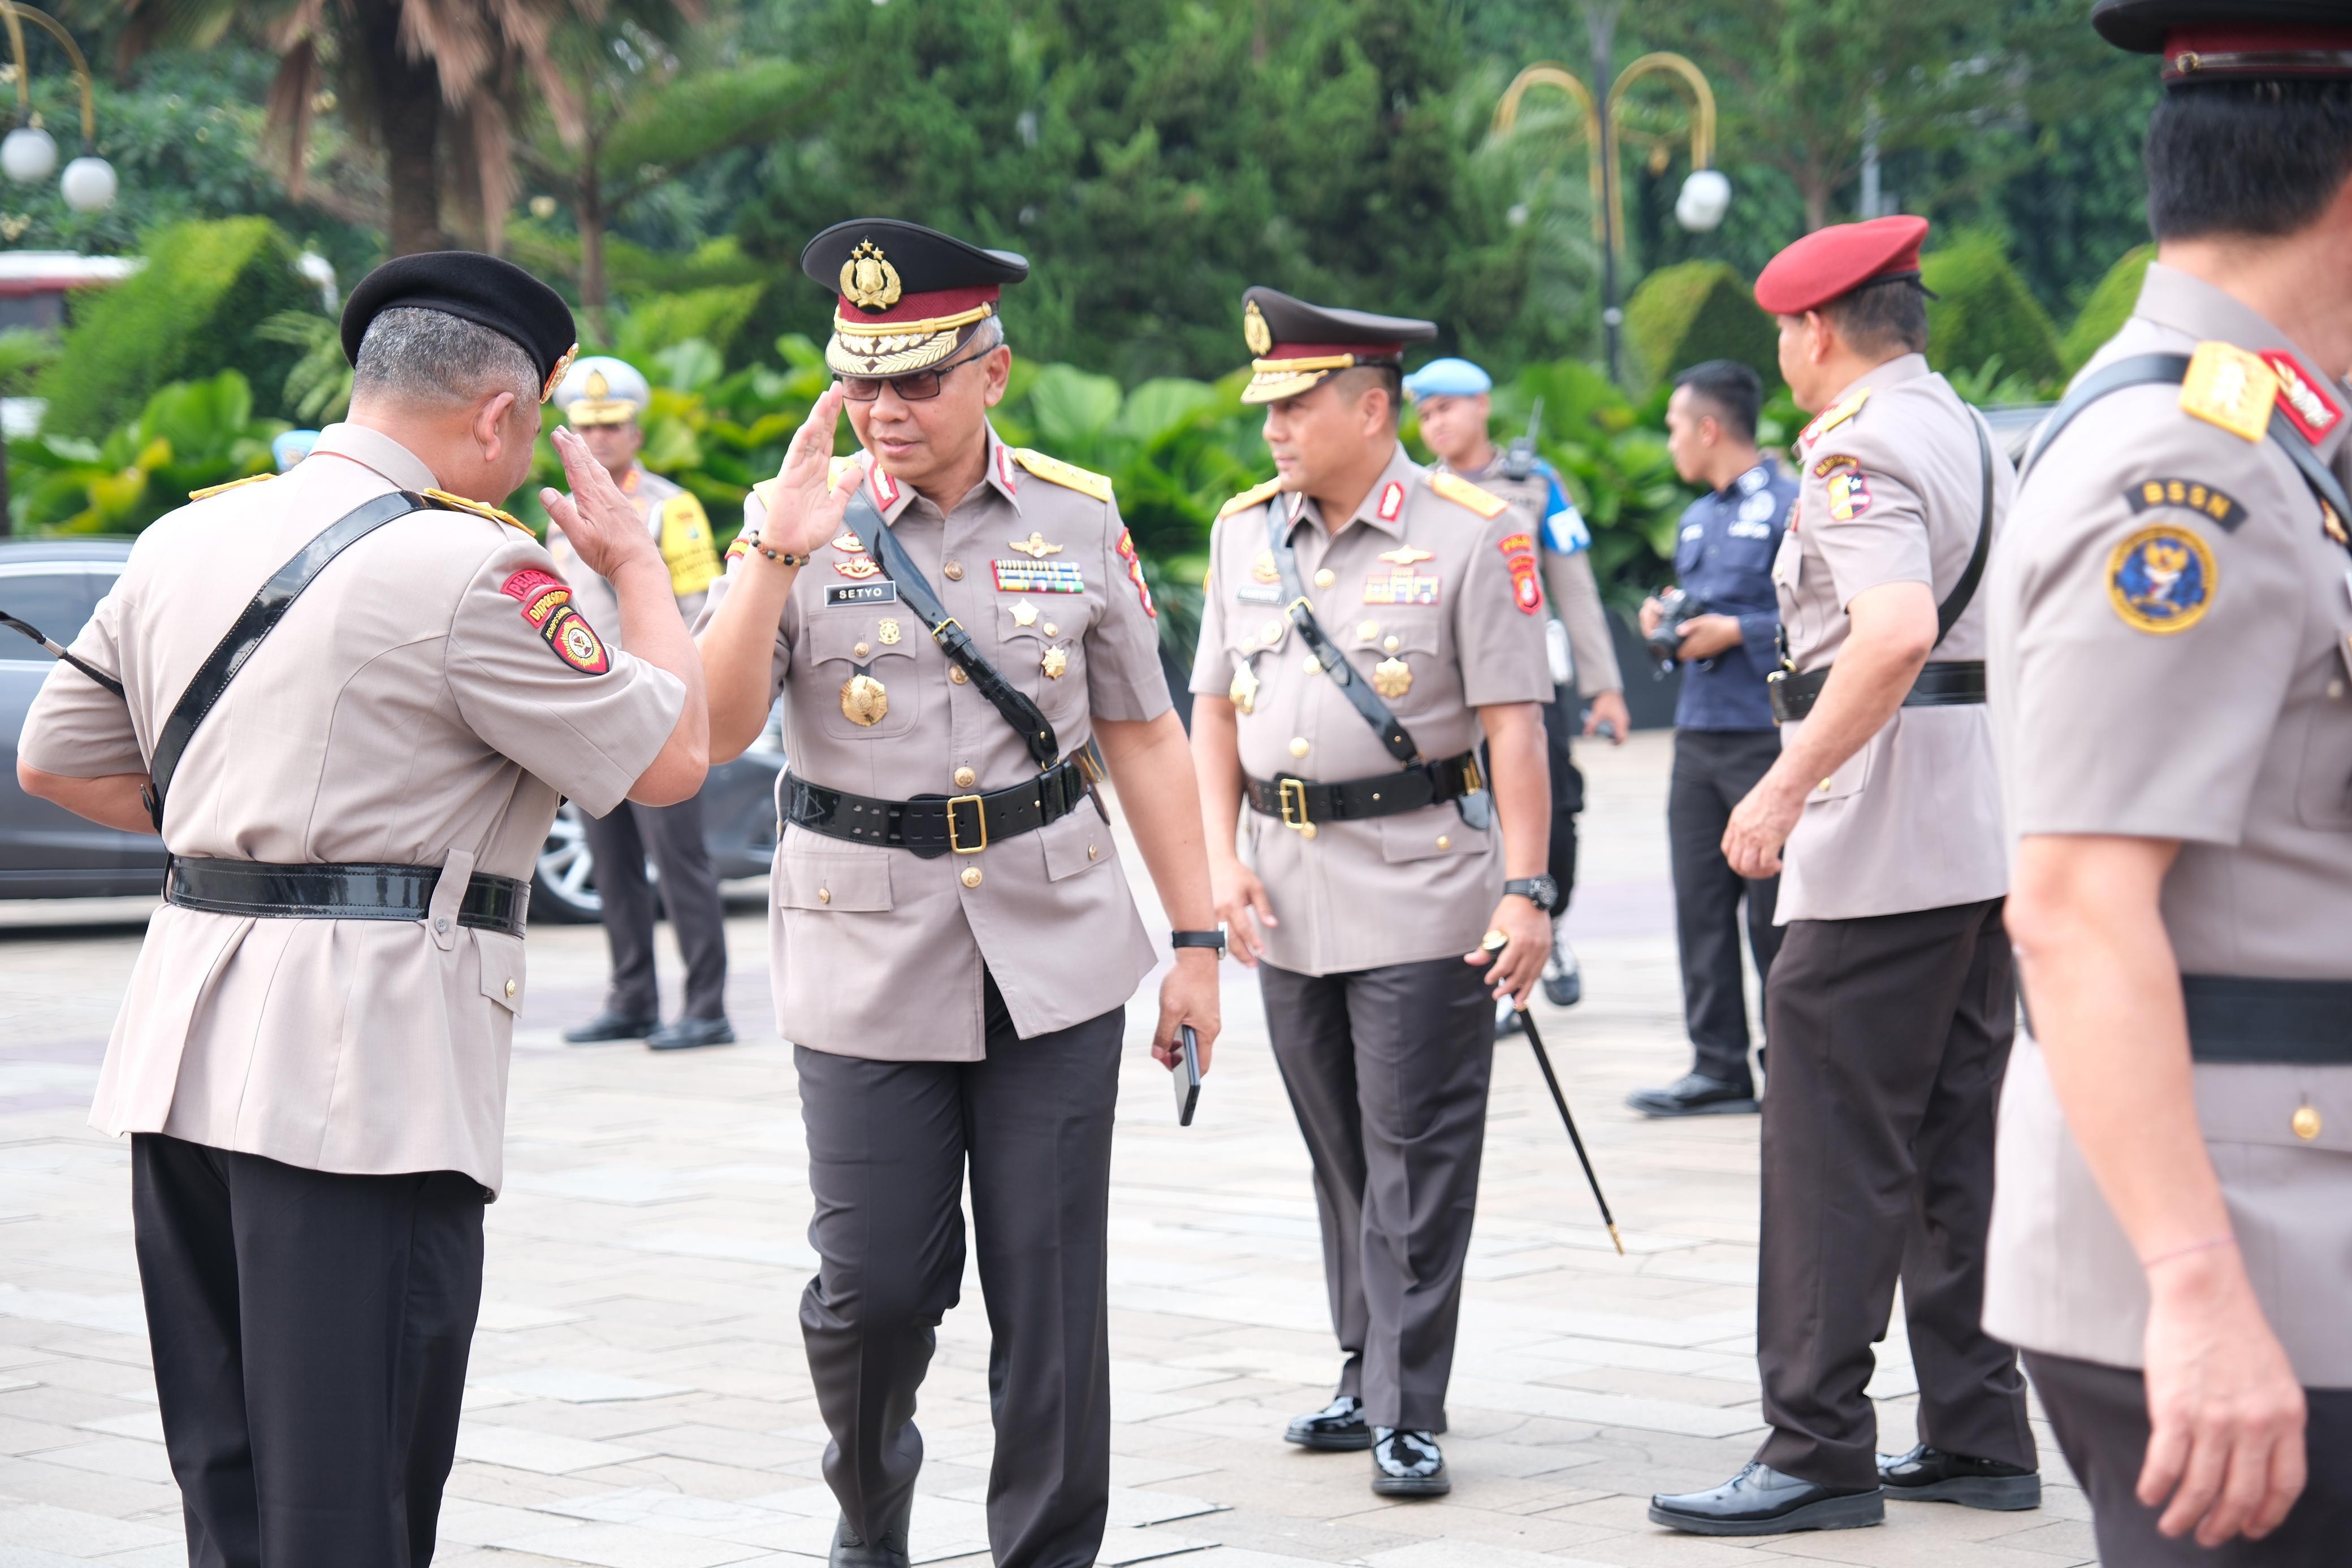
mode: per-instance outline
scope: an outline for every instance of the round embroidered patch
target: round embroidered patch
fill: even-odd
[[[2198,535],[2181,527],[2159,526],[2137,531],[2117,545],[2109,560],[2108,591],[2116,613],[2128,624],[2147,633],[2168,634],[2187,630],[2205,615],[2217,584],[2217,567],[2210,549]]]

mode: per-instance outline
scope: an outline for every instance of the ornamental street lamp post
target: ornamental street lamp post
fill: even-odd
[[[1680,78],[1692,96],[1693,112],[1688,133],[1692,167],[1674,208],[1678,224],[1692,233],[1708,232],[1721,224],[1732,194],[1729,181],[1711,165],[1717,110],[1711,88],[1698,67],[1681,55],[1661,51],[1640,56],[1612,81],[1613,29],[1620,0],[1601,0],[1584,8],[1593,48],[1594,80],[1611,83],[1601,101],[1567,67],[1549,61],[1528,66],[1511,82],[1497,108],[1491,129],[1498,138],[1513,132],[1522,99],[1533,89],[1550,86],[1566,93],[1580,111],[1588,154],[1595,235],[1601,255],[1606,367],[1612,382],[1622,380],[1622,330],[1624,316],[1619,301],[1619,276],[1625,230],[1618,159],[1628,88],[1643,77],[1663,71]],[[1654,171],[1663,172],[1665,141],[1653,140]]]

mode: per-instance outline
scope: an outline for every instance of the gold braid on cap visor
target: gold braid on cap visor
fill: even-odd
[[[1254,376],[1239,398],[1245,404],[1272,402],[1304,393],[1333,371],[1354,367],[1360,362],[1381,363],[1387,361],[1360,361],[1353,353],[1341,355],[1289,359],[1257,359],[1253,361]]]
[[[846,318],[836,312],[834,320],[835,332],[827,345],[825,356],[828,366],[840,374],[859,376],[891,376],[924,369],[946,358],[956,348],[965,329],[995,314],[992,303],[946,317],[877,324]]]

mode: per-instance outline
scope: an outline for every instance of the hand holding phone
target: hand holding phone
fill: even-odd
[[[1182,1127],[1191,1125],[1199,1097],[1202,1078],[1198,1037],[1193,1028],[1188,1024],[1180,1026],[1177,1040],[1177,1061],[1171,1066],[1178,1124]]]

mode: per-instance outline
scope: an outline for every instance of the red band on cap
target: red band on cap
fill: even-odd
[[[904,294],[893,306],[878,311],[856,306],[846,296],[837,298],[837,313],[845,321],[880,325],[895,322],[913,322],[958,315],[985,304],[994,304],[1001,297],[1001,287],[995,284],[978,287]]]
[[[1303,359],[1329,358],[1350,355],[1360,361],[1403,357],[1403,343],[1348,343],[1329,344],[1279,342],[1259,358],[1269,361]]]
[[[2352,48],[2352,26],[2200,26],[2168,29],[2163,52],[2168,59],[2186,53],[2200,55],[2300,50],[2338,50]]]

